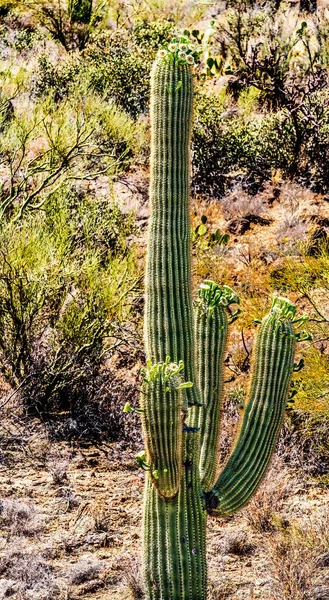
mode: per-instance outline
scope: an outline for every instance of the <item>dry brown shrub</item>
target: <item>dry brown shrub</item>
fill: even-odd
[[[328,570],[329,562],[329,512],[327,508],[305,521],[301,527],[290,527],[283,532],[282,531],[268,540],[270,567],[273,579],[273,600],[327,600],[329,596],[329,574]]]
[[[280,461],[277,461],[269,470],[257,493],[252,499],[244,511],[244,515],[249,525],[254,532],[261,533],[272,532],[276,527],[277,515],[282,509],[283,503],[289,492],[290,488],[289,478],[285,470],[280,469]]]
[[[145,598],[143,578],[141,566],[134,556],[129,555],[129,564],[125,565],[124,572],[124,582],[129,590],[131,595],[134,600],[141,600]]]

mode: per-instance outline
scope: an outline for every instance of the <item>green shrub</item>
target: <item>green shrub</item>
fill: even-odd
[[[233,105],[227,110],[223,111],[222,99],[212,95],[199,94],[196,102],[193,135],[193,185],[194,191],[218,196],[224,195],[228,188],[238,182],[251,192],[256,192],[270,176],[273,169],[281,169],[285,171],[291,164],[294,139],[289,121],[283,113],[275,113],[255,116],[245,119],[243,114]]]
[[[98,93],[105,94],[112,99],[134,119],[146,111],[149,103],[150,71],[157,50],[167,40],[171,39],[173,32],[171,24],[167,22],[161,23],[150,23],[138,20],[132,31],[118,30],[114,32],[105,32],[95,37],[94,43],[87,48],[84,54],[85,64],[85,76],[91,88]]]
[[[104,33],[98,36],[93,45],[88,48],[85,53],[85,75],[92,90],[100,94],[105,94],[113,100],[131,116],[135,118],[146,110],[149,99],[150,68],[154,58],[155,52],[151,47],[143,48],[136,45],[129,34],[123,30],[113,33]]]
[[[77,89],[67,100],[59,105],[54,104],[53,99],[49,97],[43,102],[33,103],[22,100],[10,118],[3,113],[6,125],[0,140],[0,153],[2,157],[2,170],[5,182],[1,193],[0,208],[5,215],[9,216],[14,213],[20,217],[24,211],[40,209],[48,200],[57,187],[69,180],[93,180],[102,175],[112,176],[128,167],[133,156],[137,157],[144,141],[142,124],[137,124],[111,102],[106,101]],[[0,120],[2,111],[0,101]],[[3,100],[4,112],[6,107]]]
[[[113,31],[107,30],[94,36],[85,51],[79,55],[71,55],[65,61],[55,64],[50,61],[47,56],[42,56],[39,60],[39,69],[34,82],[34,88],[37,94],[52,93],[57,102],[68,96],[72,90],[82,84],[86,88],[114,101],[132,117],[136,118],[146,110],[149,100],[150,70],[155,54],[165,41],[171,39],[173,32],[172,24],[168,22],[160,23],[137,20],[131,31],[123,29]]]
[[[94,200],[63,189],[53,197],[46,212],[26,217],[19,225],[11,222],[1,231],[0,284],[0,359],[3,375],[13,388],[22,384],[20,392],[25,407],[44,415],[66,413],[66,418],[79,415],[92,400],[96,403],[91,411],[97,412],[97,390],[89,380],[99,378],[104,366],[104,359],[114,346],[126,347],[129,342],[136,348],[138,344],[138,336],[131,317],[132,294],[140,279],[135,250],[127,240],[135,231],[133,215],[123,215],[117,206],[105,200]],[[91,400],[88,390],[94,394]]]
[[[175,30],[172,22],[166,20],[162,21],[149,21],[137,19],[133,26],[132,33],[136,45],[142,47],[146,48],[148,47],[157,50],[166,42],[170,41],[174,34]]]
[[[81,63],[76,55],[71,56],[66,60],[55,65],[48,57],[45,53],[38,59],[38,71],[33,83],[33,88],[37,96],[51,92],[56,102],[60,101],[67,97],[69,93],[73,91],[75,86],[79,83],[79,77],[81,69]]]

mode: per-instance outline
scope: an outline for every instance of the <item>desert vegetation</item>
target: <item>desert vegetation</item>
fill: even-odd
[[[150,117],[151,71],[156,56],[178,36],[186,38],[195,50],[193,72],[194,102],[191,141],[191,230],[193,302],[200,284],[207,279],[230,287],[239,296],[241,312],[231,324],[223,356],[224,393],[221,422],[220,461],[225,464],[244,413],[259,322],[269,312],[274,296],[284,297],[296,305],[305,333],[298,344],[283,425],[268,471],[255,497],[235,516],[209,516],[207,537],[208,595],[210,599],[324,600],[329,597],[329,540],[328,536],[329,432],[329,186],[328,171],[329,141],[329,7],[326,2],[226,1],[127,1],[0,0],[0,597],[38,600],[87,598],[116,600],[145,598],[141,554],[144,471],[140,468],[143,445],[139,413],[123,413],[125,404],[138,409],[146,358],[143,339],[145,292],[144,276],[149,212]]]

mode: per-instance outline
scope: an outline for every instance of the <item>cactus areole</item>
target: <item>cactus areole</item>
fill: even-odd
[[[146,482],[143,525],[144,580],[148,600],[205,600],[207,596],[206,535],[206,513],[229,515],[245,505],[254,493],[268,466],[283,419],[292,372],[296,337],[294,330],[295,305],[288,300],[276,297],[270,313],[260,324],[255,345],[250,390],[238,436],[231,455],[222,471],[218,473],[220,416],[223,393],[223,365],[229,321],[232,315],[230,305],[239,303],[237,295],[227,286],[220,287],[210,280],[201,285],[194,309],[192,303],[190,226],[189,215],[190,141],[193,98],[193,85],[191,67],[194,61],[193,50],[188,43],[170,44],[168,50],[161,51],[153,67],[151,89],[151,113],[152,135],[150,196],[151,208],[147,254],[145,331],[147,365],[144,374],[140,411],[146,448],[137,458],[146,471]]]

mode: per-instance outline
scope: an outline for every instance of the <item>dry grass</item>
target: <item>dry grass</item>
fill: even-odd
[[[291,487],[287,473],[280,461],[277,458],[277,464],[274,463],[268,472],[258,491],[243,512],[246,520],[250,528],[257,533],[265,533],[274,531],[279,523],[281,524],[286,522],[277,515],[282,510],[284,502],[287,498]]]
[[[43,554],[24,544],[20,541],[15,541],[9,546],[5,557],[0,564],[0,573],[5,591],[5,597],[17,592],[17,598],[24,600],[53,600],[60,598],[63,582],[55,579],[53,570],[49,563],[45,560]]]
[[[326,600],[329,596],[329,513],[327,507],[306,521],[300,526],[291,526],[285,531],[279,533],[267,541],[270,552],[270,562],[273,579],[273,600]]]
[[[124,581],[133,599],[134,600],[141,600],[145,598],[144,589],[143,577],[142,573],[141,566],[137,561],[136,558],[131,555],[130,558],[130,564],[125,567],[124,572]]]
[[[254,546],[250,543],[249,538],[246,531],[229,531],[224,534],[222,539],[219,544],[219,549],[223,555],[232,554],[238,556],[244,556],[249,555],[254,551]]]
[[[238,185],[231,193],[223,198],[220,203],[222,208],[222,212],[225,219],[229,220],[237,217],[242,218],[249,214],[260,216],[266,210],[266,206],[263,195],[251,196],[245,192]]]
[[[5,499],[0,502],[0,519],[6,527],[8,532],[8,537],[10,538],[14,536],[26,536],[28,537],[33,536],[41,532],[44,527],[44,517],[38,513],[36,509],[33,505],[15,500]]]

